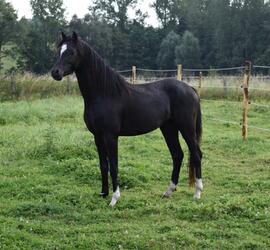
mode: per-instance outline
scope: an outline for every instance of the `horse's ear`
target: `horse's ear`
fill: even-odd
[[[62,40],[66,40],[67,36],[65,35],[63,31],[61,32]]]
[[[77,42],[78,38],[78,34],[74,31],[73,30],[72,36],[72,40],[75,42]]]

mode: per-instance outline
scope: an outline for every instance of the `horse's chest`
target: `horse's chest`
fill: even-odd
[[[95,129],[94,122],[92,118],[91,119],[91,115],[90,117],[86,111],[84,113],[84,119],[86,126],[91,133],[94,133]]]
[[[93,107],[95,108],[85,109],[84,114],[84,120],[86,125],[88,129],[91,133],[97,133],[100,131],[108,131],[115,132],[118,128],[119,126],[116,118],[117,114],[113,111],[109,109],[105,109],[104,107]]]

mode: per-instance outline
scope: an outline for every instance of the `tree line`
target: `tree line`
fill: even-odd
[[[13,57],[16,61],[16,70],[28,71],[40,74],[47,73],[51,68],[56,56],[56,45],[60,38],[60,31],[70,32],[74,30],[96,50],[111,65],[116,69],[127,69],[134,65],[146,68],[157,69],[174,69],[179,62],[189,68],[210,67],[225,67],[242,65],[244,60],[251,60],[255,63],[260,64],[270,65],[270,1],[258,0],[155,0],[151,7],[155,10],[159,23],[159,27],[154,27],[146,23],[147,12],[138,8],[138,0],[97,0],[89,1],[88,12],[82,19],[75,15],[68,21],[65,16],[66,11],[63,5],[63,0],[30,0],[33,15],[31,19],[22,18],[18,21],[16,12],[13,6],[5,0],[0,0],[0,68],[4,57]],[[135,10],[135,17],[130,18],[127,13],[130,8]]]

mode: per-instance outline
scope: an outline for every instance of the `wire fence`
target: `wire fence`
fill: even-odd
[[[233,109],[241,110],[241,114],[238,114],[241,119],[241,122],[229,119],[221,118],[218,117],[218,112],[215,114],[209,114],[205,113],[204,117],[208,120],[221,124],[228,124],[242,127],[242,131],[249,129],[267,133],[270,133],[270,128],[263,128],[254,124],[252,119],[248,125],[246,116],[250,111],[253,117],[261,113],[262,111],[269,112],[264,115],[270,117],[270,66],[260,65],[253,65],[250,69],[247,76],[247,67],[245,66],[222,68],[205,68],[197,69],[183,68],[182,65],[178,65],[178,69],[159,70],[151,69],[137,68],[134,66],[129,70],[119,71],[120,74],[125,73],[124,77],[128,80],[134,83],[139,84],[171,78],[182,80],[196,88],[201,97],[201,101],[207,103],[214,102],[221,105],[233,105]],[[265,100],[265,103],[261,103],[261,100]],[[270,126],[270,122],[266,125]],[[245,133],[243,131],[243,138]]]
[[[207,103],[215,103],[214,107],[217,112],[210,114],[205,113],[205,117],[210,121],[222,124],[242,125],[242,131],[249,129],[266,133],[270,132],[270,122],[265,122],[270,116],[270,66],[259,65],[249,66],[247,71],[247,66],[232,67],[226,68],[211,68],[193,69],[185,68],[180,65],[176,69],[162,70],[139,68],[133,67],[117,71],[127,80],[135,84],[140,84],[169,78],[181,80],[197,89],[201,99],[207,109]],[[75,76],[66,77],[64,81],[68,84],[62,85],[57,85],[47,76],[41,76],[37,77],[31,74],[18,75],[12,74],[1,79],[0,94],[0,101],[11,100],[19,100],[20,98],[45,97],[49,97],[54,95],[71,94],[77,94],[79,91],[76,82]],[[259,116],[259,120],[253,119]],[[226,118],[229,114],[231,118]],[[248,123],[246,118],[250,118]],[[225,108],[226,113],[222,112]],[[228,104],[232,106],[227,108]]]

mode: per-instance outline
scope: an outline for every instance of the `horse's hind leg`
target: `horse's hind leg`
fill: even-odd
[[[178,183],[181,165],[183,160],[183,152],[182,150],[179,142],[178,131],[177,127],[175,126],[173,122],[167,122],[160,128],[165,139],[171,155],[173,162],[173,169],[171,179],[171,183],[167,191],[165,192],[164,197],[165,197],[169,198],[176,189],[176,187]]]
[[[194,198],[199,199],[201,198],[201,194],[203,189],[202,178],[201,167],[202,153],[200,147],[199,142],[197,141],[195,128],[190,124],[186,124],[184,128],[180,129],[180,131],[182,135],[188,146],[190,153],[190,161],[189,165],[190,171],[190,177],[189,175],[190,183],[193,184],[195,180],[195,191]],[[194,174],[194,169],[195,171],[195,177]]]

